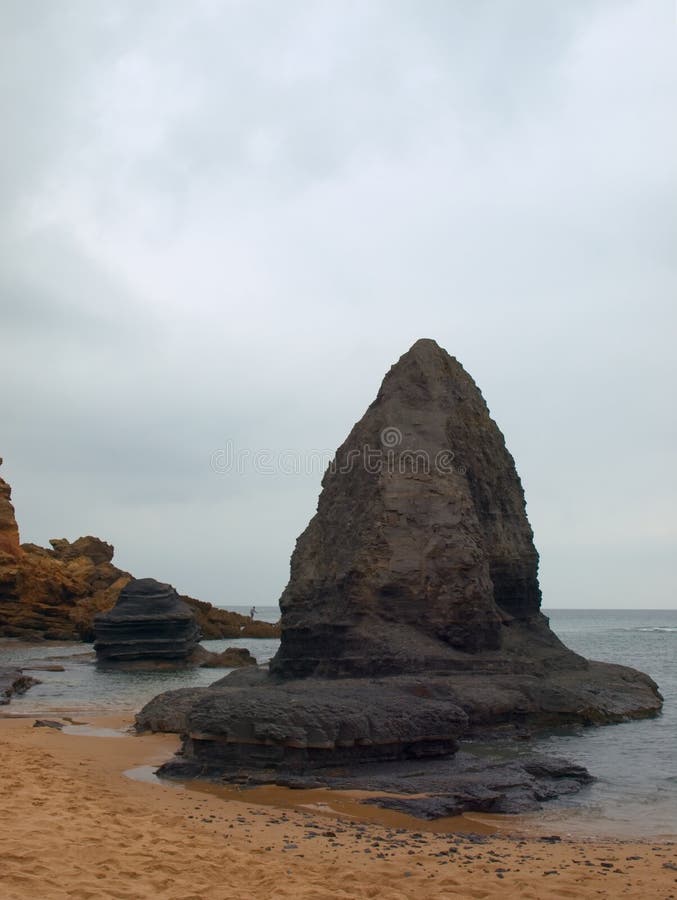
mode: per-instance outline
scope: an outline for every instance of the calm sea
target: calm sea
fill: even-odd
[[[585,765],[599,780],[563,805],[547,807],[546,816],[560,832],[657,836],[677,835],[677,611],[545,610],[555,631],[569,647],[587,657],[629,665],[651,674],[663,693],[665,704],[663,714],[655,719],[597,728],[570,729],[551,734],[524,745],[524,750],[545,749]],[[35,672],[43,682],[4,708],[5,714],[43,714],[69,711],[122,710],[137,709],[158,692],[178,687],[210,684],[227,670],[198,669],[181,672],[126,673],[100,672],[84,654],[91,654],[91,644],[32,644],[4,641],[0,644],[0,664],[56,663],[64,666],[64,672]],[[205,646],[215,651],[230,646],[246,646],[261,663],[273,657],[279,643],[275,640],[240,639],[227,641],[204,641]],[[276,622],[280,615],[278,607],[257,607],[257,618]],[[228,607],[247,614],[249,609]]]
[[[556,752],[586,766],[598,781],[570,800],[567,820],[575,833],[606,833],[629,837],[636,834],[674,838],[677,834],[677,610],[602,611],[598,610],[545,610],[555,631],[567,646],[588,658],[628,665],[648,673],[657,683],[665,700],[662,714],[655,719],[622,723],[618,725],[570,730],[539,739],[534,745],[550,752]],[[561,825],[561,810],[554,809],[545,814]]]

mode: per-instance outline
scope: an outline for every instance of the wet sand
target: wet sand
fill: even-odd
[[[256,793],[194,785],[180,787],[146,781],[151,767],[167,759],[179,743],[175,735],[119,736],[131,719],[74,717],[114,732],[98,736],[76,727],[66,732],[33,726],[34,718],[0,718],[1,771],[0,776],[0,896],[5,900],[44,900],[112,898],[123,900],[231,900],[235,898],[299,898],[303,900],[338,898],[539,898],[596,897],[677,898],[677,845],[667,842],[552,839],[553,831],[537,837],[531,818],[528,836],[495,833],[495,817],[467,817],[428,824],[397,813],[358,806],[358,793],[257,789]]]

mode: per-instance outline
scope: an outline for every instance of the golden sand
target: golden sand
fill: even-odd
[[[169,757],[177,745],[175,736],[101,737],[68,734],[49,728],[33,728],[34,718],[4,718],[0,720],[0,900],[42,900],[115,898],[121,900],[226,900],[254,898],[298,898],[302,900],[328,900],[332,898],[528,898],[627,897],[655,900],[677,898],[677,847],[668,843],[574,840],[549,843],[532,836],[524,838],[494,834],[478,839],[455,830],[486,831],[491,827],[469,817],[428,826],[416,820],[358,806],[357,796],[330,792],[291,792],[265,788],[256,792],[169,786],[131,779],[123,772],[158,763]],[[119,727],[120,721],[98,720],[96,725]]]

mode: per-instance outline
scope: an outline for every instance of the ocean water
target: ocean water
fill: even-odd
[[[10,705],[1,708],[4,714],[45,714],[73,711],[81,713],[136,711],[155,695],[164,691],[183,687],[206,686],[222,677],[232,670],[225,668],[191,668],[175,671],[138,671],[128,672],[98,669],[94,663],[93,644],[52,643],[30,644],[9,641],[0,641],[0,665],[21,666],[62,665],[65,671],[56,672],[26,669],[26,673],[42,681],[22,696],[13,697]],[[267,663],[275,653],[280,642],[276,639],[204,640],[202,646],[217,653],[229,647],[247,647],[259,663]]]
[[[62,665],[65,672],[52,672],[38,669],[26,672],[42,682],[22,696],[13,697],[10,706],[3,708],[5,714],[54,714],[71,710],[82,712],[102,711],[108,713],[137,710],[158,693],[182,687],[206,686],[227,674],[231,669],[193,668],[176,671],[141,671],[127,672],[98,669],[94,664],[93,644],[46,642],[34,644],[10,640],[0,640],[0,666]],[[210,651],[220,652],[228,647],[246,647],[260,664],[268,662],[278,649],[278,639],[243,639],[205,640],[200,643]],[[257,607],[256,618],[262,621],[277,622],[280,617],[279,607]],[[249,615],[249,607],[224,607],[245,615]]]
[[[672,837],[677,836],[677,611],[545,610],[555,631],[569,647],[589,658],[629,665],[648,673],[657,682],[665,700],[664,711],[658,718],[602,727],[565,729],[544,735],[515,748],[516,753],[540,750],[560,755],[586,766],[599,780],[570,799],[546,806],[545,817],[561,832],[597,835]],[[0,644],[0,665],[60,664],[64,672],[35,671],[42,682],[4,708],[4,714],[44,715],[70,711],[82,712],[136,710],[159,692],[179,687],[206,685],[223,676],[228,670],[194,669],[177,672],[124,673],[98,670],[91,660],[92,645],[45,643],[35,645],[3,640]],[[203,642],[208,649],[219,651],[228,646],[247,647],[260,662],[267,662],[276,652],[278,640],[239,639]],[[256,617],[266,621],[278,621],[278,607],[257,607]],[[249,608],[228,607],[247,615]]]
[[[546,814],[556,824],[568,823],[574,833],[609,834],[628,837],[638,834],[657,837],[677,837],[677,610],[543,610],[550,618],[551,626],[567,646],[588,658],[628,665],[647,673],[656,681],[664,698],[662,714],[654,719],[626,722],[615,725],[565,730],[539,738],[532,747],[567,757],[587,767],[598,780],[580,793],[550,809]]]

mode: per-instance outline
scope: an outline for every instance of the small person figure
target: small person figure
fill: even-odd
[[[252,606],[250,610],[250,619],[254,619],[256,612],[256,607],[254,606]]]

